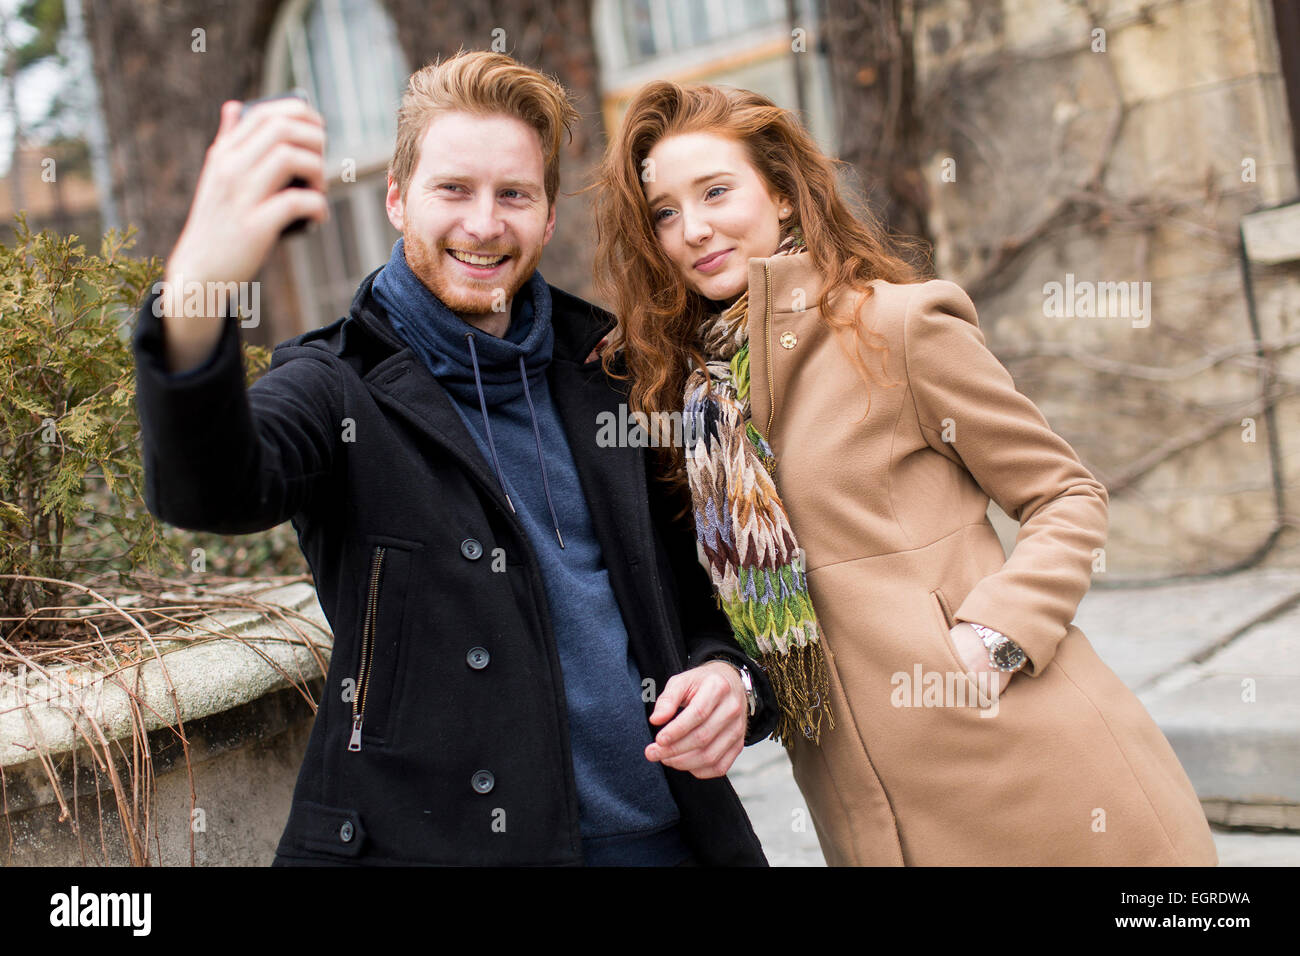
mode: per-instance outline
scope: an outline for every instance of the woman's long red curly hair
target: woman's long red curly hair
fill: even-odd
[[[692,368],[704,366],[699,334],[706,315],[719,307],[687,288],[676,266],[664,255],[655,235],[642,182],[643,162],[658,141],[675,134],[705,132],[734,138],[746,148],[749,159],[770,190],[792,200],[793,212],[783,223],[782,237],[798,226],[814,265],[826,278],[818,305],[823,320],[852,332],[855,347],[862,345],[857,312],[871,291],[867,283],[875,278],[898,283],[918,281],[923,274],[895,251],[905,247],[920,250],[916,241],[887,236],[870,212],[853,213],[844,199],[836,180],[836,162],[822,152],[794,114],[753,91],[659,81],[646,84],[632,99],[617,133],[608,144],[598,174],[596,280],[598,290],[611,306],[618,324],[601,353],[603,369],[614,378],[630,379],[629,410],[646,414],[651,422],[667,423],[652,413],[682,411],[684,383]],[[660,477],[678,495],[686,492],[684,449],[661,439]],[[831,296],[846,286],[862,293],[852,318],[834,314],[828,306]],[[871,384],[865,363],[855,353],[851,357]]]

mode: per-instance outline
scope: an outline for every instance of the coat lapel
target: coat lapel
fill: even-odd
[[[378,400],[459,462],[473,477],[503,511],[511,511],[496,478],[444,389],[415,356],[408,351],[396,355],[375,368],[366,379],[372,386]]]
[[[353,304],[353,316],[359,320],[362,328],[391,352],[366,375],[364,380],[371,388],[379,401],[398,415],[412,427],[458,461],[502,511],[509,514],[510,508],[494,474],[452,403],[451,397],[410,348],[391,329],[386,319],[378,316],[368,307],[369,289],[374,277],[373,272],[363,283]]]

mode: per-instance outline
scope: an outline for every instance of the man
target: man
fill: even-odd
[[[577,115],[560,85],[500,54],[466,53],[414,73],[403,98],[387,200],[389,219],[402,234],[388,263],[363,280],[346,318],[278,345],[269,372],[245,390],[235,317],[187,316],[185,289],[250,280],[284,227],[297,218],[324,219],[323,125],[319,115],[294,98],[262,102],[240,120],[240,103],[225,103],[186,224],[167,263],[167,278],[141,308],[135,342],[148,504],[157,517],[183,527],[229,534],[253,532],[292,519],[336,640],[326,682],[274,864],[767,864],[726,772],[743,747],[770,734],[777,707],[762,671],[741,652],[711,594],[688,521],[673,520],[680,502],[662,500],[643,447],[599,447],[597,420],[626,397],[589,357],[613,321],[594,306],[548,285],[535,268],[554,228],[560,137]]]

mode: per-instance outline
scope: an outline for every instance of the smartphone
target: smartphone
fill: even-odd
[[[249,109],[258,104],[274,100],[288,98],[297,98],[310,105],[309,97],[303,91],[295,89],[287,92],[253,100],[247,101],[242,106],[240,116],[243,117]],[[280,236],[282,238],[299,233],[306,229],[312,220],[301,218],[292,222],[283,229]],[[300,177],[294,176],[285,188],[304,188],[308,186],[307,182]]]

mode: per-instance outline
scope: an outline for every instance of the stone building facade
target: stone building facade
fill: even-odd
[[[1295,4],[1265,0],[1169,0],[1165,2],[1012,0],[986,5],[946,0],[924,5],[914,32],[919,93],[926,106],[926,165],[937,272],[965,286],[975,300],[989,344],[1111,493],[1111,536],[1094,587],[1113,579],[1226,570],[1256,562],[1300,562],[1292,501],[1300,483],[1300,397],[1296,395],[1300,325],[1300,206],[1281,211],[1275,227],[1291,244],[1244,265],[1239,230],[1257,231],[1251,213],[1297,201],[1296,130],[1300,34]]]

